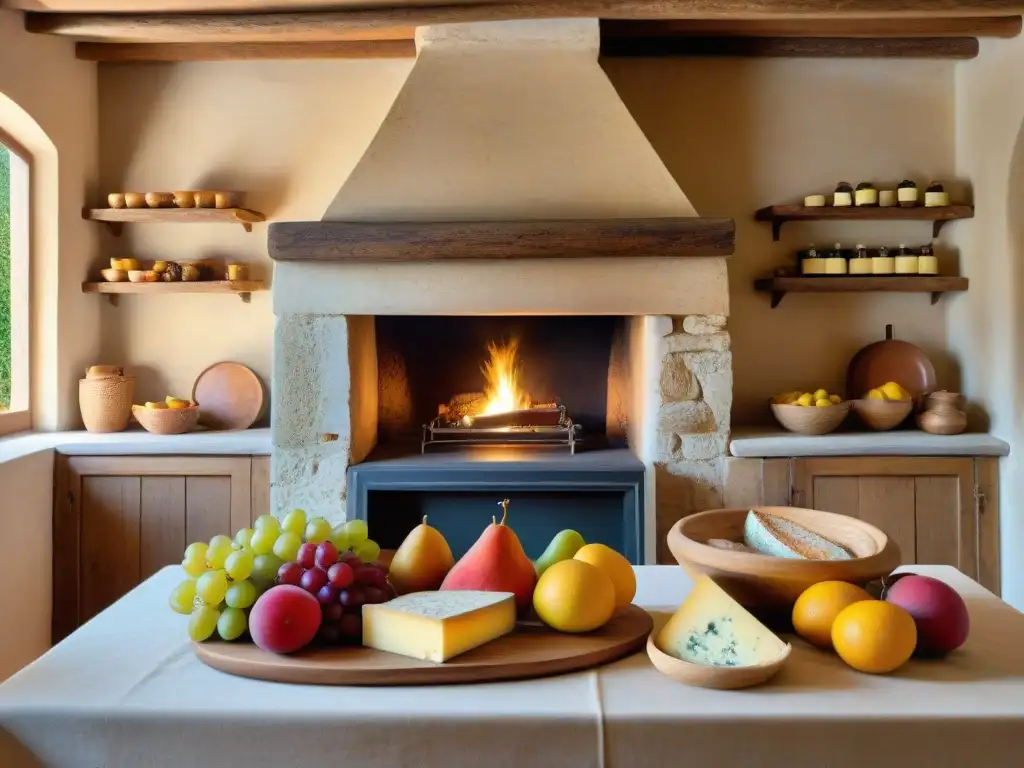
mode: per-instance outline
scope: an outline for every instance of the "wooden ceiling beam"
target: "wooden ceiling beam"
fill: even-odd
[[[632,37],[607,38],[602,40],[601,55],[607,58],[652,57],[817,58],[902,58],[925,59],[970,59],[978,56],[979,46],[977,38],[940,37],[936,38],[853,38],[730,36],[676,36],[652,38]]]
[[[799,37],[863,38],[980,37],[1013,38],[1022,32],[1022,16],[997,16],[993,17],[970,17],[914,19],[832,19],[747,20],[727,19],[639,21],[602,19],[601,24],[602,39],[629,37],[714,36],[747,37]]]
[[[431,24],[514,19],[582,17],[628,20],[728,19],[733,20],[798,19],[933,18],[966,17],[1019,14],[1020,0],[863,0],[854,4],[845,0],[522,0],[507,2],[371,8],[313,13],[222,14],[152,14],[26,13],[25,24],[30,32],[54,34],[95,41],[151,43],[248,42],[328,42],[348,40],[405,39],[410,29]]]
[[[416,54],[415,41],[411,38],[403,40],[383,40],[289,43],[112,43],[77,42],[76,57],[82,60],[101,62],[180,62],[203,61],[331,59],[373,59],[414,58]]]

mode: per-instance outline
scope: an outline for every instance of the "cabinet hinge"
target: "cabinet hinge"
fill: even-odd
[[[978,514],[983,514],[986,510],[987,497],[985,493],[980,490],[980,486],[976,484],[973,489],[973,495],[975,502],[975,506],[977,510]]]

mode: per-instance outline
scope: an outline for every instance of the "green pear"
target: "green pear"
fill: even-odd
[[[580,533],[570,529],[565,529],[555,535],[541,556],[535,561],[534,565],[539,578],[549,567],[560,561],[572,559],[578,550],[584,546],[585,542]]]

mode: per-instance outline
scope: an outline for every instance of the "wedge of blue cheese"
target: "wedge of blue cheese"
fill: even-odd
[[[770,662],[778,658],[788,646],[731,597],[708,576],[701,576],[695,581],[693,590],[656,637],[655,644],[665,653],[685,661],[706,666],[729,667],[753,666]]]

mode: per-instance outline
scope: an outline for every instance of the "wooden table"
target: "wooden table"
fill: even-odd
[[[942,578],[964,594],[972,617],[972,637],[962,649],[944,662],[914,661],[894,676],[857,674],[833,656],[796,641],[788,664],[770,685],[744,691],[712,691],[682,686],[657,673],[642,653],[597,670],[538,680],[478,685],[375,689],[281,685],[230,677],[197,662],[185,634],[185,619],[167,609],[167,594],[181,576],[177,567],[162,570],[0,687],[0,767],[9,768],[49,765],[71,768],[236,767],[307,765],[409,768],[652,766],[731,766],[865,768],[932,766],[1020,766],[1024,761],[1024,617],[951,568],[916,566],[915,570]],[[651,609],[676,607],[691,586],[680,568],[638,567],[638,603]]]

